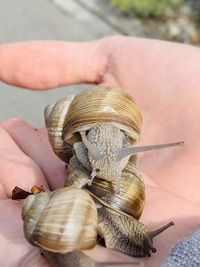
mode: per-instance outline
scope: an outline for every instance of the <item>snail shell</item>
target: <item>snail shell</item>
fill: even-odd
[[[129,162],[122,174],[120,185],[120,189],[117,194],[115,189],[117,185],[115,181],[111,182],[105,180],[101,181],[100,179],[94,179],[93,183],[89,187],[87,185],[88,193],[92,193],[93,197],[105,205],[105,202],[111,208],[120,213],[124,213],[138,220],[142,214],[145,203],[145,189],[143,181],[141,174],[137,170],[137,169],[133,164]]]
[[[72,155],[72,145],[69,144],[63,141],[63,128],[65,120],[65,117],[68,111],[70,105],[74,97],[75,96],[69,96],[67,97],[62,99],[57,102],[58,103],[48,105],[45,109],[45,123],[48,130],[49,138],[52,147],[56,155],[60,158],[65,162],[68,162],[70,158]]]
[[[81,188],[83,187],[90,194],[91,194],[95,201],[102,203],[103,205],[115,210],[122,214],[130,215],[136,219],[139,220],[143,210],[145,202],[145,188],[142,176],[135,165],[130,161],[125,168],[122,173],[119,192],[117,194],[115,189],[117,185],[115,181],[108,181],[96,178],[95,178],[90,185],[89,173],[79,162],[75,156],[70,160],[68,171],[68,176],[65,182],[65,186],[69,186],[74,185]]]
[[[96,245],[97,231],[97,212],[95,204],[91,197],[87,193],[80,189],[71,187],[64,187],[51,192],[43,192],[36,195],[32,195],[28,196],[24,204],[22,215],[24,222],[24,231],[26,239],[33,245],[39,246],[39,247],[48,251],[57,252],[64,254],[69,251],[78,250],[82,250],[91,248]]]
[[[73,137],[74,133],[90,129],[95,124],[102,122],[112,122],[119,126],[119,128],[125,131],[130,138],[134,141],[138,140],[140,134],[141,120],[139,109],[136,104],[130,96],[124,91],[118,88],[110,87],[97,87],[83,91],[76,95],[73,100],[69,108],[67,115],[65,119],[63,132],[66,143]]]
[[[70,96],[58,102],[53,105],[49,105],[45,110],[45,119],[50,141],[54,150],[58,157],[67,162],[72,155],[72,147],[74,143],[81,140],[79,132],[85,131],[101,123],[109,122],[118,127],[125,132],[128,137],[130,144],[134,144],[139,138],[141,129],[142,119],[140,111],[134,100],[122,89],[109,86],[99,86],[81,92],[75,96]]]

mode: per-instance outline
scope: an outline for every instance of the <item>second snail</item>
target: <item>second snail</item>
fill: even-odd
[[[67,266],[79,267],[84,266],[98,266],[92,261],[88,264],[88,259],[82,254],[74,256],[77,251],[88,249],[96,245],[98,235],[104,240],[107,248],[114,249],[134,257],[150,256],[151,252],[157,252],[153,244],[153,238],[173,224],[171,221],[157,230],[150,230],[139,220],[143,210],[145,201],[145,189],[142,176],[137,167],[137,153],[149,150],[169,147],[183,144],[183,142],[143,147],[134,146],[140,137],[142,122],[142,117],[139,108],[133,99],[122,89],[109,86],[97,86],[81,92],[75,96],[70,96],[63,99],[45,109],[45,119],[51,145],[57,156],[68,165],[68,174],[64,187],[51,192],[43,192],[27,197],[23,209],[24,231],[26,239],[32,244],[41,248],[54,266],[62,267]],[[72,257],[68,260],[69,252]]]

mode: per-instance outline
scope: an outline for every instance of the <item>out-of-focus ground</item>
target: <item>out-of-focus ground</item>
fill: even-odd
[[[177,41],[197,45],[200,43],[199,17],[200,1],[196,0],[185,1],[180,6],[168,13],[167,17],[161,15],[159,18],[151,17],[140,17],[132,15],[125,15],[117,8],[112,6],[108,0],[33,0],[35,1],[27,0],[0,0],[0,15],[1,19],[0,36],[0,40],[1,44],[6,43],[31,40],[42,40],[51,39],[73,41],[84,41],[96,39],[107,36],[117,34],[155,38]],[[44,125],[43,114],[44,106],[68,94],[76,93],[89,85],[83,85],[69,86],[54,90],[39,92],[18,89],[1,83],[0,86],[0,121],[12,117],[17,117],[25,120],[37,127]]]
[[[163,0],[159,1],[155,0],[129,0],[125,1],[121,0],[96,0],[101,7],[102,16],[106,15],[110,22],[117,26],[124,34],[131,35],[135,35],[153,38],[157,38],[167,40],[174,41],[196,45],[200,45],[200,0]],[[106,11],[109,7],[109,16],[107,16]],[[116,3],[116,7],[112,7],[111,3]],[[78,0],[83,2],[85,0]],[[94,8],[97,5],[93,5]]]

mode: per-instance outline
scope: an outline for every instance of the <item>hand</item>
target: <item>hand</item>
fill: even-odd
[[[198,156],[200,151],[199,138],[200,126],[197,119],[200,113],[199,94],[200,72],[199,68],[200,56],[199,49],[190,46],[151,40],[117,36],[86,43],[50,42],[31,42],[18,44],[4,45],[0,46],[0,79],[7,83],[32,89],[47,89],[63,85],[83,82],[115,85],[125,88],[135,98],[142,110],[144,122],[141,143],[146,144],[152,144],[184,140],[187,145],[183,148],[175,148],[163,151],[151,152],[144,154],[140,157],[140,167],[145,174],[146,191],[147,201],[141,220],[152,229],[171,221],[175,221],[175,226],[171,228],[156,238],[154,243],[158,252],[151,257],[138,260],[146,266],[158,266],[177,241],[187,235],[199,222],[199,171]],[[22,203],[9,200],[12,189],[17,185],[22,188],[28,190],[35,184],[53,189],[62,185],[65,177],[65,166],[53,153],[49,145],[45,129],[36,129],[22,121],[13,119],[1,123],[0,134],[0,195],[2,200],[0,204],[0,210],[3,215],[0,222],[0,237],[1,249],[0,262],[5,262],[4,266],[49,266],[45,259],[39,255],[38,250],[27,244],[22,234],[21,207]],[[98,246],[89,252],[94,258],[105,261],[110,260],[123,261],[132,259],[125,255]],[[16,252],[11,255],[10,251]]]

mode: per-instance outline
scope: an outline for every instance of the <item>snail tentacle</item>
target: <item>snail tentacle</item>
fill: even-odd
[[[184,144],[183,140],[178,142],[172,143],[160,144],[156,145],[138,146],[134,146],[125,148],[120,151],[118,155],[118,160],[120,160],[124,158],[125,157],[138,153],[150,151],[154,150],[163,149],[176,146],[183,146]]]

